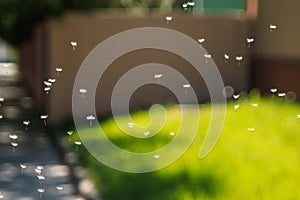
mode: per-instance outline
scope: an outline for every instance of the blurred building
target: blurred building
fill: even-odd
[[[250,0],[246,1],[238,0],[225,1],[230,5],[223,13],[218,12],[218,0],[210,1],[211,7],[206,7],[208,1],[197,0],[193,14],[172,12],[173,19],[171,23],[166,23],[165,18],[166,14],[153,12],[140,15],[135,15],[122,11],[100,11],[96,13],[86,14],[75,12],[67,12],[62,18],[49,20],[43,24],[36,27],[35,36],[32,40],[23,45],[21,52],[21,64],[26,82],[28,83],[34,95],[40,109],[49,114],[49,123],[57,124],[72,118],[72,90],[75,77],[78,69],[83,60],[94,47],[109,37],[126,30],[139,27],[152,26],[170,28],[181,32],[196,40],[201,37],[205,37],[206,41],[203,45],[207,51],[211,54],[221,73],[225,84],[233,87],[236,92],[247,91],[254,87],[260,88],[267,93],[270,88],[276,87],[280,91],[285,92],[292,91],[300,97],[299,79],[300,75],[300,43],[298,38],[300,34],[300,26],[297,21],[300,17],[298,10],[300,1],[292,0],[287,3],[280,0]],[[209,100],[209,95],[203,79],[192,70],[187,63],[169,54],[149,50],[148,54],[137,52],[119,59],[111,65],[106,75],[101,81],[105,87],[100,87],[96,97],[96,109],[104,116],[110,114],[110,98],[113,87],[120,76],[134,66],[144,63],[159,61],[173,67],[185,75],[190,81],[196,92],[200,103]],[[132,108],[139,108],[157,101],[168,102],[173,96],[161,88],[149,87],[147,93],[137,93],[133,102]],[[58,79],[49,94],[44,93],[43,81],[54,77]],[[239,66],[234,58],[239,55],[243,55],[243,60]],[[245,38],[255,38],[250,49]],[[59,65],[64,70],[58,77],[55,70]],[[224,53],[230,54],[231,58],[229,62],[224,62]],[[73,52],[70,41],[75,41],[79,44]],[[153,100],[154,92],[158,98]],[[272,29],[269,25],[277,27]],[[159,59],[153,61],[153,57]],[[85,116],[90,113],[83,113]]]

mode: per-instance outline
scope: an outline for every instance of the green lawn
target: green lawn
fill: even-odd
[[[107,167],[95,160],[82,146],[77,151],[83,164],[87,169],[90,177],[95,183],[104,200],[131,200],[135,199],[150,200],[182,200],[205,199],[227,199],[231,200],[242,199],[300,199],[300,119],[296,117],[300,112],[300,105],[281,99],[273,97],[267,98],[261,98],[257,95],[239,97],[239,100],[232,100],[227,105],[227,114],[223,130],[217,144],[211,153],[203,159],[198,158],[200,148],[210,121],[211,111],[209,104],[200,106],[200,121],[198,134],[188,151],[179,159],[171,165],[158,171],[142,174],[132,174],[120,172]],[[169,132],[176,132],[180,119],[180,112],[177,105],[167,107],[167,113],[168,117],[166,125],[158,135],[145,139],[133,139],[119,130],[112,118],[100,123],[109,138],[117,145],[128,150],[138,152],[147,152],[162,147],[173,139]],[[132,114],[135,124],[144,125],[149,122],[148,111],[140,111]],[[94,140],[92,132],[98,131],[92,128],[86,128],[86,134],[90,134],[90,139]],[[74,133],[72,141],[78,140],[78,135]],[[239,109],[233,109],[236,104],[240,105]],[[127,116],[123,116],[124,122],[128,120]]]

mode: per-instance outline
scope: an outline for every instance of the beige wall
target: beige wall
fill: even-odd
[[[299,24],[300,14],[299,10],[300,6],[300,1],[296,0],[283,1],[281,0],[259,0],[259,10],[256,28],[256,46],[253,57],[255,58],[253,69],[254,81],[254,86],[260,88],[264,92],[269,93],[269,89],[275,87],[282,92],[286,92],[291,91],[297,93],[297,99],[300,100],[300,55],[300,22]],[[277,25],[277,30],[270,32],[268,27],[271,23]]]
[[[256,57],[272,57],[292,59],[300,59],[300,21],[299,23],[300,15],[299,9],[300,7],[300,1],[296,0],[290,0],[286,1],[280,0],[260,0],[256,32],[257,45],[256,46],[255,53]],[[270,32],[268,28],[269,24],[273,24],[272,23],[277,25],[278,27],[276,31]]]
[[[245,42],[245,38],[253,35],[250,29],[251,22],[244,16],[195,16],[183,14],[173,14],[173,21],[167,25],[163,14],[153,14],[145,16],[135,16],[123,13],[113,13],[102,12],[87,15],[89,14],[68,13],[63,18],[50,20],[46,24],[46,32],[45,36],[47,49],[44,49],[47,62],[42,67],[47,68],[42,75],[42,79],[47,79],[54,76],[57,80],[51,93],[47,95],[41,104],[46,104],[49,115],[49,122],[53,124],[60,123],[67,119],[71,119],[71,105],[72,89],[75,76],[78,69],[83,60],[92,49],[98,44],[110,36],[132,28],[148,26],[164,27],[173,29],[181,32],[195,39],[201,37],[205,37],[207,42],[203,45],[207,51],[211,53],[224,79],[225,85],[232,85],[237,91],[249,89],[249,50]],[[109,114],[110,98],[112,86],[124,72],[136,65],[151,62],[159,62],[173,67],[186,75],[197,92],[198,97],[200,101],[208,101],[208,94],[205,85],[201,78],[192,69],[187,62],[169,53],[163,53],[153,50],[149,50],[145,52],[134,52],[115,61],[109,68],[104,78],[101,83],[105,87],[100,87],[96,98],[97,102],[96,109],[105,115]],[[154,87],[147,87],[147,93],[140,90],[135,95],[132,107],[139,107],[149,103],[145,97],[153,97],[153,93],[165,100],[170,98],[170,94],[160,88]],[[239,67],[233,59],[237,55],[243,55],[245,59]],[[223,57],[224,52],[231,54],[231,61],[227,63],[224,62]],[[73,51],[69,41],[76,40],[78,44],[76,51]],[[58,77],[55,71],[56,66],[62,66],[64,70]]]

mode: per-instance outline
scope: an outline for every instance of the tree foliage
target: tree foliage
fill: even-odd
[[[0,0],[0,37],[15,46],[18,46],[31,37],[33,32],[33,28],[37,23],[41,22],[47,18],[51,16],[60,16],[64,11],[69,10],[73,10],[90,11],[96,8],[106,8],[110,7],[127,8],[137,7],[152,8],[158,8],[167,1],[170,6],[175,5],[184,0]]]
[[[0,37],[7,41],[13,45],[18,46],[24,41],[28,39],[32,34],[34,26],[38,23],[44,20],[50,16],[57,16],[61,15],[64,11],[68,9],[87,10],[98,7],[109,7],[109,0],[103,0],[99,1],[95,0],[0,0]]]

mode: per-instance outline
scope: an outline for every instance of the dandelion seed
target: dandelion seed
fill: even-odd
[[[248,49],[249,48],[251,47],[251,43],[255,42],[254,41],[254,38],[246,38],[246,41],[248,45]]]
[[[56,79],[52,78],[50,78],[49,77],[48,82],[52,83],[52,84],[56,82]]]
[[[205,38],[199,38],[198,41],[201,45],[205,42]]]
[[[30,121],[23,121],[22,124],[25,125],[25,129],[28,130],[28,126],[30,125]]]
[[[23,121],[22,123],[27,126],[30,124],[30,121]]]
[[[45,179],[46,178],[42,175],[37,175],[37,177],[39,181],[40,185],[42,185],[42,184]]]
[[[151,132],[146,131],[148,132],[144,132],[144,134],[146,137],[151,134],[149,133]]]
[[[89,115],[85,118],[90,122],[90,126],[92,126],[92,121],[96,120],[95,119],[95,116],[91,115]]]
[[[228,61],[230,58],[229,54],[226,54],[225,52],[224,57],[225,62],[229,62]]]
[[[211,58],[212,57],[211,54],[204,54],[204,57],[207,58]]]
[[[282,92],[283,93],[278,93],[278,97],[285,97],[286,95],[286,93]]]
[[[27,167],[28,166],[24,164],[20,164],[20,166],[22,169],[26,169]]]
[[[21,174],[23,174],[25,169],[27,168],[27,165],[23,164],[20,164],[21,170]]]
[[[44,167],[39,165],[40,166],[38,166],[33,170],[35,171],[37,175],[41,175],[42,173],[42,169],[43,171]]]
[[[0,119],[3,119],[3,115],[1,113],[0,115]]]
[[[167,16],[165,17],[167,24],[173,20],[173,17],[171,16]]]
[[[185,10],[189,10],[189,8],[191,12],[193,10],[191,9],[195,6],[195,2],[191,1],[189,1],[187,2],[182,4],[183,9]]]
[[[45,177],[42,175],[37,175],[38,180],[40,185],[42,185],[44,180],[45,180]]]
[[[62,186],[56,186],[56,190],[57,190],[59,195],[61,195],[61,190],[62,192],[63,188]]]
[[[236,110],[239,109],[240,105],[239,104],[235,104],[237,105],[234,105],[234,109]]]
[[[57,67],[56,70],[58,76],[60,73],[61,72],[64,70],[60,67]]]
[[[71,137],[70,137],[73,133],[73,131],[67,131],[67,133],[69,136],[69,141],[71,141]]]
[[[224,59],[228,60],[229,58],[230,60],[230,56],[228,54],[224,54]]]
[[[233,98],[236,99],[237,99],[241,96],[239,94],[235,95],[236,94],[233,94]]]
[[[74,143],[76,146],[76,150],[78,150],[78,147],[82,145],[83,144],[79,141],[75,141]]]
[[[253,43],[254,42],[254,38],[246,38],[247,43]]]
[[[44,91],[47,95],[51,90],[51,87],[45,87],[44,90]]]
[[[39,175],[36,177],[40,180],[45,180],[45,177],[41,175]]]
[[[156,159],[158,159],[160,156],[161,155],[155,154],[154,157]]]
[[[187,2],[188,8],[190,11],[191,13],[193,10],[194,5],[195,7],[195,2],[193,1],[189,1]]]
[[[271,32],[277,29],[277,25],[273,24],[270,24],[269,26],[270,32]]]
[[[51,87],[52,85],[52,83],[47,81],[45,81],[43,82],[45,86]]]
[[[19,137],[15,134],[11,134],[10,133],[9,138],[13,140],[17,140],[18,138]]]
[[[59,191],[62,191],[63,189],[63,187],[62,186],[58,186],[55,188]]]
[[[243,59],[243,57],[241,56],[236,56],[236,60],[238,61],[242,61]]]
[[[46,126],[47,124],[46,119],[47,121],[48,115],[42,115],[41,114],[40,119],[44,121],[44,125]]]
[[[43,166],[39,165],[35,168],[37,169],[42,170],[45,168]]]
[[[156,74],[155,73],[154,78],[157,79],[158,85],[159,83],[160,78],[164,75],[160,74]]]
[[[81,93],[81,98],[85,98],[85,95],[87,91],[87,89],[82,88],[80,89],[79,90],[80,95]]]
[[[60,67],[57,67],[56,70],[58,72],[62,72],[64,70]]]
[[[206,63],[208,63],[208,59],[212,58],[211,54],[204,54],[205,60],[206,58]]]
[[[188,93],[188,89],[192,86],[189,84],[183,84],[183,88],[185,88],[186,92],[187,93]]]
[[[67,131],[67,133],[70,137],[73,133],[73,131]]]
[[[129,128],[133,128],[134,127],[134,123],[132,122],[128,122],[127,124]]]
[[[252,103],[253,108],[254,107],[258,107],[258,104],[256,103]]]
[[[156,79],[158,79],[162,77],[162,74],[155,74],[154,77]]]
[[[193,7],[194,5],[195,7],[195,2],[194,1],[191,1],[187,2],[188,5]]]
[[[13,148],[13,152],[15,152],[15,148],[18,147],[19,144],[17,142],[13,141],[12,143],[11,141],[11,144]]]
[[[270,91],[272,93],[276,93],[277,92],[277,88],[271,88]]]
[[[45,192],[45,189],[41,188],[38,188],[38,192],[41,193]]]
[[[39,169],[38,168],[34,169],[34,170],[36,174],[41,175],[42,173],[42,169]]]
[[[248,131],[252,132],[256,130],[255,129],[254,127],[250,127],[249,126]]]
[[[46,191],[45,190],[44,188],[38,188],[37,191],[39,192],[40,198],[42,198],[42,194]]]
[[[189,84],[184,84],[183,87],[186,88],[190,88],[192,86]]]
[[[174,132],[170,132],[170,136],[174,136],[176,134]]]
[[[241,56],[236,56],[235,59],[238,63],[238,66],[240,66],[241,62],[243,59],[243,57]]]
[[[76,41],[71,41],[70,43],[72,47],[73,51],[76,50],[77,45],[78,45]]]

